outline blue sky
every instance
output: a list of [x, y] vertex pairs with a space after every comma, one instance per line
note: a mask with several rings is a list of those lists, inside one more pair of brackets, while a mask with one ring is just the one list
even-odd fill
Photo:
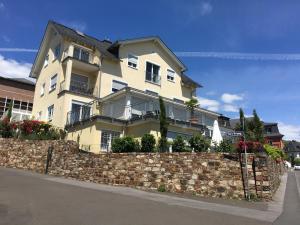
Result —
[[101, 39], [108, 38], [112, 40], [139, 37], [150, 35], [159, 35], [170, 48], [180, 56], [189, 69], [187, 73], [204, 86], [198, 93], [202, 107], [215, 110], [231, 117], [237, 117], [237, 109], [242, 106], [248, 116], [255, 107], [263, 120], [279, 122], [281, 132], [291, 139], [300, 139], [300, 54], [300, 13], [300, 2], [296, 0], [253, 0], [249, 1], [225, 0], [190, 0], [132, 1], [88, 1], [58, 1], [54, 0], [43, 3], [40, 1], [0, 0], [0, 74], [8, 76], [26, 76], [35, 56], [35, 52], [25, 52], [18, 49], [38, 49], [47, 21], [51, 19], [65, 24]]

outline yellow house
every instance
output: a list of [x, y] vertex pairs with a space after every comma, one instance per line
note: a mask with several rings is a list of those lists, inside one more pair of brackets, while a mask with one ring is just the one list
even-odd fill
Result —
[[30, 74], [31, 77], [36, 78], [36, 86], [34, 98], [33, 113], [34, 117], [40, 120], [47, 121], [58, 127], [67, 129], [67, 139], [78, 141], [82, 149], [98, 153], [102, 151], [109, 151], [114, 138], [125, 135], [129, 135], [137, 138], [148, 132], [159, 138], [159, 122], [158, 118], [159, 110], [158, 97], [162, 96], [165, 102], [169, 123], [168, 138], [172, 139], [179, 134], [188, 137], [199, 132], [211, 135], [214, 120], [217, 120], [221, 114], [197, 107], [195, 113], [198, 122], [190, 122], [190, 113], [185, 106], [185, 102], [196, 96], [196, 91], [201, 85], [194, 81], [185, 74], [187, 68], [165, 44], [158, 36], [124, 40], [120, 40], [113, 43], [106, 40], [100, 40], [52, 21], [47, 24], [46, 30]]

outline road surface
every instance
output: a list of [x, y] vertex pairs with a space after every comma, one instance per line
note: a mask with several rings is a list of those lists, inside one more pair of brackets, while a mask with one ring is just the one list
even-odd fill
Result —
[[[215, 199], [187, 198], [181, 198], [177, 196], [157, 193], [145, 192], [129, 188], [107, 186], [42, 175], [20, 170], [0, 168], [0, 224], [15, 225], [46, 225], [51, 224], [60, 225], [98, 225], [165, 225], [169, 224], [176, 225], [203, 224], [207, 225], [214, 224], [230, 225], [239, 224], [257, 224], [264, 225], [271, 224], [279, 216], [278, 211], [273, 210], [265, 203], [251, 203], [243, 201], [227, 201]], [[298, 215], [300, 211], [299, 206], [299, 190], [296, 186], [296, 177], [300, 181], [300, 172], [289, 173], [286, 198], [288, 202], [284, 204], [284, 212], [274, 223], [279, 224], [299, 224]], [[292, 206], [287, 203], [292, 202]]]

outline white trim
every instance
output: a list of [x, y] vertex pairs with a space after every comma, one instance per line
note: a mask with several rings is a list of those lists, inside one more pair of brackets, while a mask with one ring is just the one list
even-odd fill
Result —
[[[175, 71], [171, 69], [167, 69], [167, 74], [166, 72], [167, 77], [166, 75], [167, 81], [174, 83], [175, 83], [175, 79], [176, 73]], [[173, 74], [173, 80], [168, 79], [168, 72], [174, 73]]]
[[[138, 70], [139, 62], [138, 63], [139, 57], [138, 56], [132, 53], [128, 53], [127, 56], [127, 66], [130, 68]], [[130, 55], [137, 58], [136, 67], [130, 66], [129, 63], [129, 55]]]
[[[162, 81], [161, 76], [161, 66], [158, 64], [152, 62], [148, 60], [146, 60], [145, 63], [145, 82], [152, 83], [150, 84], [155, 84], [161, 86], [161, 79]], [[152, 80], [150, 81], [146, 79], [147, 67], [147, 63], [150, 63], [151, 64], [159, 67], [158, 74], [159, 82], [157, 83], [152, 81]], [[153, 75], [153, 66], [152, 68], [151, 75]], [[153, 77], [154, 76], [151, 76], [151, 80]]]
[[[58, 80], [58, 73], [56, 73], [50, 77], [50, 81], [49, 85], [50, 83], [49, 88], [49, 92], [50, 92], [56, 89], [57, 88]], [[51, 84], [52, 78], [55, 77], [56, 75], [56, 80], [55, 87], [53, 88], [51, 88], [52, 85]]]

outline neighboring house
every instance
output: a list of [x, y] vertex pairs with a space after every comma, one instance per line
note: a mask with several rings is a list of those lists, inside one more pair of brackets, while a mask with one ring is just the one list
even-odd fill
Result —
[[300, 158], [300, 142], [298, 142], [294, 140], [290, 141], [285, 141], [284, 152], [288, 155], [290, 159], [296, 158]]
[[[265, 142], [273, 146], [283, 149], [284, 146], [283, 141], [282, 139], [284, 135], [283, 135], [279, 132], [278, 125], [277, 123], [263, 122], [262, 120], [264, 127], [264, 134]], [[237, 125], [238, 123], [239, 125], [240, 121], [239, 119], [231, 119], [230, 122], [232, 128], [235, 129]], [[246, 119], [248, 120], [252, 119], [251, 117], [249, 118]]]
[[31, 115], [33, 103], [33, 99], [35, 87], [34, 83], [26, 79], [22, 78], [9, 78], [0, 76], [0, 118], [3, 118], [6, 114], [9, 108], [10, 104], [12, 104], [12, 120], [19, 121], [19, 120], [30, 119]]
[[213, 123], [221, 114], [197, 107], [195, 114], [198, 119], [197, 123], [190, 123], [190, 112], [186, 110], [185, 102], [196, 96], [196, 91], [201, 85], [194, 81], [185, 74], [187, 68], [165, 44], [159, 37], [150, 37], [125, 40], [120, 40], [113, 43], [105, 40], [101, 41], [52, 21], [49, 21], [41, 45], [32, 68], [30, 76], [37, 79], [34, 99], [33, 114], [41, 120], [49, 121], [57, 127], [66, 128], [68, 132], [67, 138], [78, 141], [81, 147], [94, 152], [109, 151], [114, 138], [124, 135], [130, 135], [134, 137], [140, 137], [146, 133], [150, 133], [159, 139], [159, 104], [158, 99], [161, 95], [165, 102], [169, 125], [168, 138], [172, 139], [179, 134], [188, 137], [200, 132], [210, 135], [213, 128]]
[[264, 122], [264, 133], [265, 141], [271, 145], [279, 148], [282, 149], [284, 148], [284, 144], [282, 139], [284, 135], [283, 135], [279, 132], [278, 123], [272, 123]]

